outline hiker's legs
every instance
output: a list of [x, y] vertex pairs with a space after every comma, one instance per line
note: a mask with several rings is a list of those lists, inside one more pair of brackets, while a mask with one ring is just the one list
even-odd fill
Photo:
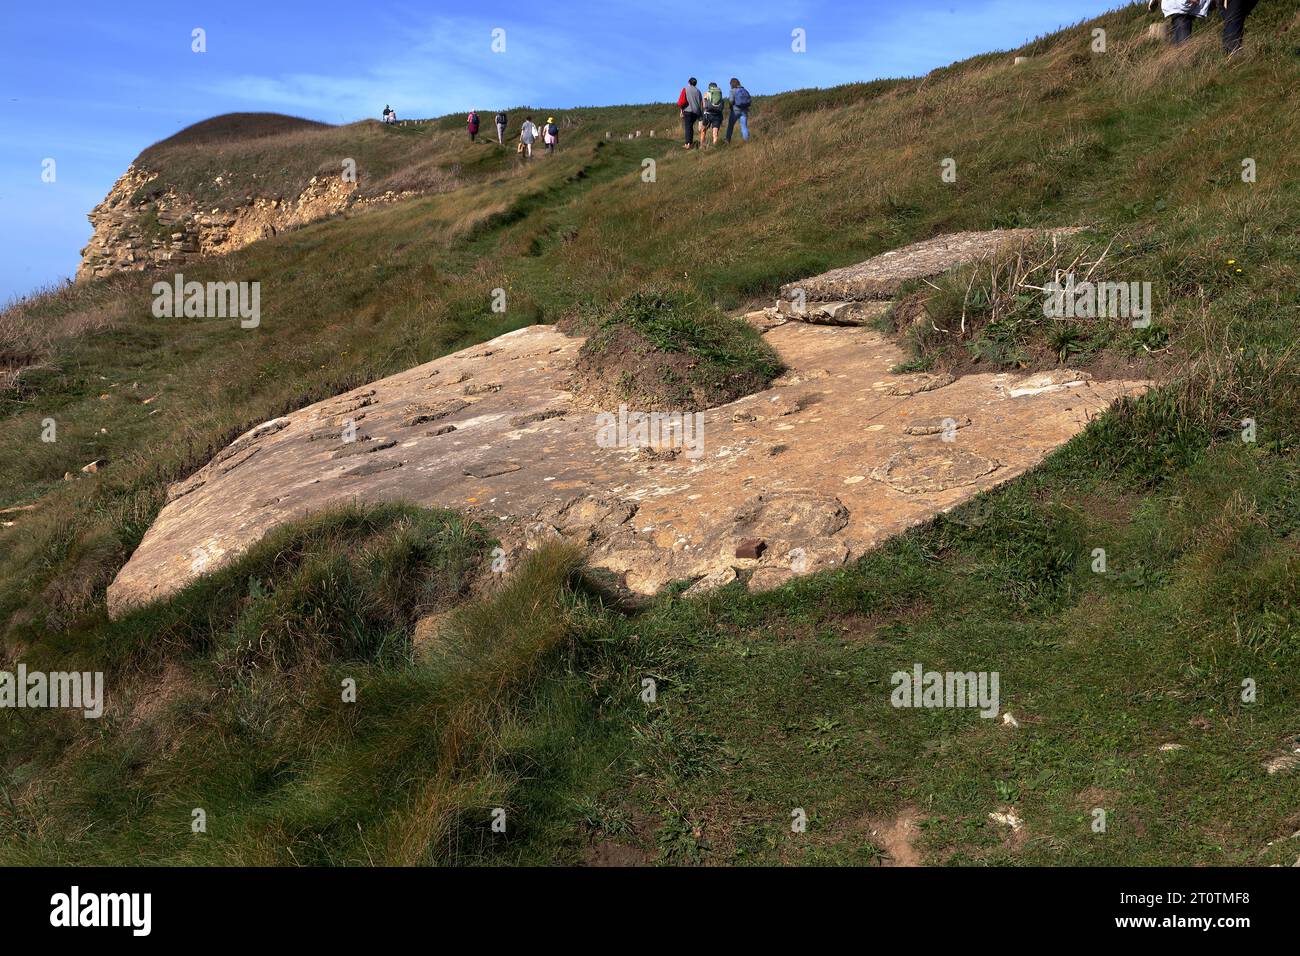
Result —
[[742, 110], [739, 115], [739, 125], [743, 141], [748, 142], [749, 138], [749, 133], [747, 123], [747, 111]]
[[727, 127], [724, 139], [726, 143], [730, 144], [732, 137], [734, 128], [738, 118], [738, 113], [733, 109], [729, 111]]
[[694, 119], [694, 113], [687, 112], [682, 114], [684, 143], [685, 147], [690, 147], [693, 141]]
[[498, 135], [498, 143], [503, 146], [504, 138], [505, 127], [498, 124], [496, 128]]
[[1257, 5], [1257, 0], [1228, 0], [1227, 6], [1222, 12], [1224, 24], [1223, 33], [1223, 47], [1225, 54], [1231, 55], [1241, 48], [1243, 40], [1245, 20]]
[[1195, 18], [1192, 14], [1175, 14], [1170, 17], [1171, 21], [1171, 35], [1173, 44], [1178, 45], [1189, 40], [1192, 34], [1192, 29]]

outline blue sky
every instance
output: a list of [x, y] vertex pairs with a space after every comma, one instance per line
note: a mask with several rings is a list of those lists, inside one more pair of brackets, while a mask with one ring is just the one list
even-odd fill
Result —
[[[205, 2], [5, 0], [0, 25], [0, 303], [73, 274], [90, 229], [85, 217], [140, 150], [194, 122], [230, 111], [274, 110], [334, 123], [377, 116], [387, 102], [404, 118], [527, 103], [549, 108], [674, 100], [687, 75], [724, 83], [734, 74], [755, 94], [920, 73], [974, 54], [1009, 47], [1115, 7], [1120, 0], [733, 0], [729, 3], [668, 0], [581, 2], [443, 2], [232, 0]], [[206, 30], [206, 53], [191, 51], [193, 29]], [[806, 53], [791, 52], [791, 33], [805, 31]], [[492, 52], [493, 29], [505, 30], [505, 52]], [[55, 182], [42, 182], [44, 160], [55, 160]]]

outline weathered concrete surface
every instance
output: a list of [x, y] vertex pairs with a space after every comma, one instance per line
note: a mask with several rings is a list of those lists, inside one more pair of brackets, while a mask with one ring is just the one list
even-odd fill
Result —
[[807, 301], [856, 301], [892, 298], [906, 280], [935, 276], [974, 259], [986, 258], [1030, 240], [1063, 236], [1080, 231], [1080, 227], [1064, 227], [1053, 229], [1008, 229], [953, 233], [916, 243], [883, 253], [861, 263], [829, 271], [817, 276], [781, 286], [781, 300], [788, 302], [796, 298], [800, 290]]
[[[423, 365], [257, 427], [231, 445], [191, 478], [174, 486], [169, 501], [107, 593], [111, 612], [169, 595], [201, 573], [226, 563], [279, 523], [335, 503], [402, 499], [502, 518], [498, 533], [513, 552], [552, 534], [586, 543], [592, 565], [624, 574], [628, 588], [650, 594], [671, 580], [701, 578], [705, 587], [735, 578], [734, 569], [752, 570], [751, 587], [765, 587], [858, 556], [881, 540], [1027, 470], [1116, 398], [1146, 387], [1135, 381], [1093, 382], [1084, 374], [1062, 371], [1035, 375], [895, 376], [887, 370], [905, 357], [889, 340], [864, 328], [775, 321], [765, 333], [790, 370], [768, 390], [703, 413], [704, 456], [695, 459], [672, 449], [602, 448], [597, 443], [597, 410], [578, 405], [566, 386], [581, 341], [537, 325]], [[736, 558], [737, 544], [759, 538], [766, 546], [758, 558]], [[356, 426], [355, 442], [342, 440], [350, 421]]]

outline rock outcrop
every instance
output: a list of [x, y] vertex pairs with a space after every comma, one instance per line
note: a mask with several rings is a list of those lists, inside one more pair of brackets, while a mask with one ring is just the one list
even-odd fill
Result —
[[949, 376], [889, 373], [906, 356], [890, 339], [868, 328], [794, 321], [770, 311], [751, 315], [788, 368], [767, 390], [701, 413], [676, 432], [637, 434], [632, 409], [596, 409], [580, 403], [570, 388], [581, 340], [542, 325], [524, 328], [262, 424], [234, 442], [195, 475], [173, 487], [165, 507], [107, 593], [111, 614], [169, 595], [202, 573], [233, 559], [273, 526], [327, 506], [355, 500], [402, 500], [462, 510], [488, 523], [512, 555], [554, 536], [585, 546], [591, 564], [619, 575], [632, 592], [652, 593], [673, 580], [695, 581], [695, 593], [745, 577], [751, 589], [773, 587], [802, 574], [842, 564], [885, 539], [1024, 472], [1074, 435], [1116, 398], [1145, 391], [1147, 382], [1123, 380], [1100, 382], [1077, 370]]
[[1080, 231], [1080, 227], [1063, 227], [1049, 230], [1026, 228], [952, 233], [883, 253], [861, 263], [829, 271], [818, 276], [782, 285], [779, 307], [788, 312], [791, 303], [803, 301], [821, 303], [817, 312], [833, 314], [853, 304], [871, 300], [886, 300], [895, 296], [905, 281], [938, 275], [971, 260], [991, 257], [1008, 248], [1030, 240], [1066, 236]]
[[225, 254], [285, 230], [296, 228], [353, 206], [398, 201], [416, 193], [388, 193], [368, 199], [356, 196], [357, 184], [338, 177], [313, 177], [294, 200], [250, 196], [245, 203], [230, 209], [201, 209], [197, 201], [170, 188], [158, 195], [149, 195], [146, 187], [158, 178], [159, 173], [132, 165], [88, 216], [95, 231], [86, 247], [81, 250], [82, 260], [75, 277], [79, 280], [126, 271], [179, 267], [201, 256]]

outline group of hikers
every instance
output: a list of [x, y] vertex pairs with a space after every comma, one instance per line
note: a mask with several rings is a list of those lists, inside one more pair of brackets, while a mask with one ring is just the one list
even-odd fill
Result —
[[[550, 117], [539, 128], [530, 114], [522, 124], [516, 150], [521, 159], [531, 159], [534, 142], [541, 140], [547, 153], [553, 153], [558, 144], [560, 130], [554, 116]], [[494, 120], [499, 145], [504, 145], [509, 118], [505, 111], [500, 111], [495, 115]], [[480, 117], [476, 110], [471, 110], [467, 116], [467, 129], [471, 142], [476, 142], [480, 127]]]
[[1257, 5], [1258, 0], [1148, 0], [1148, 9], [1152, 11], [1159, 9], [1164, 17], [1170, 22], [1170, 35], [1175, 46], [1190, 39], [1195, 21], [1209, 16], [1212, 9], [1218, 9], [1223, 22], [1223, 50], [1228, 56], [1238, 51], [1243, 43], [1245, 20]]
[[[684, 148], [689, 149], [718, 144], [724, 111], [729, 110], [724, 142], [728, 145], [738, 124], [744, 142], [749, 140], [748, 115], [751, 104], [751, 95], [736, 77], [730, 78], [730, 91], [725, 95], [716, 82], [710, 82], [705, 90], [700, 91], [697, 78], [691, 77], [676, 101], [683, 122]], [[1177, 45], [1190, 39], [1195, 21], [1209, 16], [1217, 8], [1223, 21], [1223, 50], [1228, 56], [1239, 50], [1243, 44], [1245, 21], [1258, 4], [1258, 0], [1147, 0], [1150, 11], [1158, 10], [1170, 21], [1172, 42]], [[521, 126], [517, 151], [521, 159], [531, 159], [533, 144], [540, 139], [548, 153], [553, 153], [558, 143], [560, 129], [552, 116], [539, 128], [529, 115]], [[499, 145], [504, 145], [508, 119], [506, 111], [499, 111], [494, 118]], [[480, 127], [480, 116], [472, 109], [467, 116], [467, 127], [470, 140], [476, 142]], [[382, 115], [384, 124], [397, 123], [396, 113], [386, 104]]]
[[[731, 78], [729, 94], [725, 94], [715, 82], [709, 83], [707, 89], [700, 91], [696, 77], [691, 77], [679, 95], [677, 103], [683, 122], [684, 148], [695, 148], [698, 126], [698, 147], [709, 146], [708, 133], [712, 131], [712, 146], [718, 144], [724, 111], [730, 107], [724, 143], [730, 144], [737, 124], [744, 142], [749, 142], [748, 114], [751, 104], [751, 95], [736, 77]], [[553, 115], [539, 126], [529, 114], [521, 125], [516, 150], [521, 160], [531, 159], [534, 144], [540, 140], [548, 154], [554, 153], [558, 145], [560, 129]], [[495, 114], [494, 121], [499, 146], [505, 144], [509, 118], [504, 110]], [[477, 142], [481, 123], [477, 110], [471, 110], [465, 119], [470, 142]], [[397, 123], [396, 112], [386, 104], [382, 115], [384, 124]]]
[[724, 143], [731, 143], [735, 127], [739, 124], [742, 140], [749, 141], [748, 114], [751, 104], [751, 95], [736, 77], [730, 78], [730, 92], [725, 96], [716, 82], [710, 82], [706, 90], [700, 91], [697, 78], [691, 77], [681, 91], [677, 103], [682, 117], [685, 150], [696, 146], [695, 135], [698, 124], [699, 133], [698, 148], [710, 145], [707, 137], [711, 130], [712, 145], [717, 146], [725, 106], [730, 105]]
[[[751, 95], [736, 77], [730, 79], [730, 93], [725, 95], [717, 83], [710, 82], [706, 90], [700, 91], [697, 78], [691, 77], [681, 92], [677, 102], [683, 122], [684, 148], [690, 149], [696, 145], [696, 134], [698, 125], [698, 147], [710, 145], [708, 135], [712, 131], [711, 144], [717, 146], [724, 112], [730, 107], [724, 143], [730, 143], [737, 124], [744, 142], [749, 140], [748, 115], [751, 104]], [[538, 127], [530, 114], [520, 128], [516, 150], [522, 160], [531, 159], [534, 142], [541, 141], [547, 153], [555, 152], [559, 139], [560, 130], [555, 117], [548, 117], [545, 123]], [[470, 142], [477, 142], [481, 123], [480, 114], [472, 109], [465, 119]], [[509, 118], [504, 110], [494, 116], [498, 144], [504, 145]]]

